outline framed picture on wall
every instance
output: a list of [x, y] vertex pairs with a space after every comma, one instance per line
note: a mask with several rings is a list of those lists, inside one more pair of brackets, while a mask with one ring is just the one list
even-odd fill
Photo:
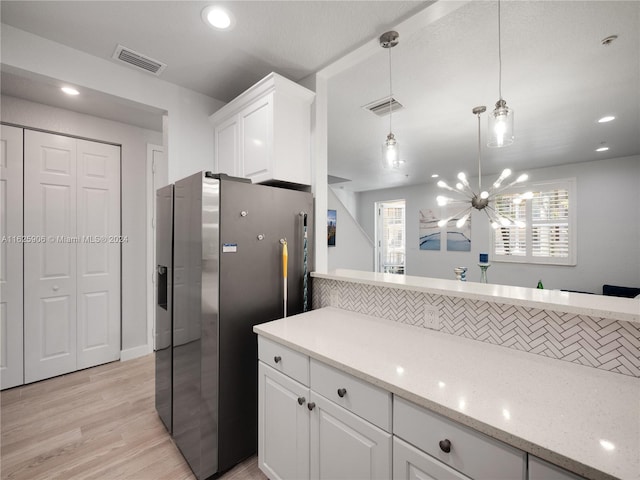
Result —
[[328, 228], [328, 246], [336, 246], [336, 234], [337, 214], [337, 210], [328, 210], [327, 220]]

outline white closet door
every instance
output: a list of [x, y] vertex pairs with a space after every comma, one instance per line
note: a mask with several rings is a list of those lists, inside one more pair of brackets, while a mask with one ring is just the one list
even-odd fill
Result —
[[120, 253], [122, 240], [120, 233], [120, 147], [93, 142], [77, 140], [77, 235], [81, 240], [77, 246], [77, 368], [81, 369], [119, 359], [120, 350]]
[[0, 386], [3, 390], [24, 383], [23, 371], [23, 244], [17, 240], [23, 235], [22, 219], [23, 211], [23, 129], [2, 125], [0, 130], [0, 235], [3, 239], [0, 243]]
[[67, 137], [26, 130], [24, 153], [24, 234], [45, 241], [24, 244], [24, 325], [25, 383], [31, 382], [76, 370], [76, 252], [77, 248], [76, 205], [76, 140]]

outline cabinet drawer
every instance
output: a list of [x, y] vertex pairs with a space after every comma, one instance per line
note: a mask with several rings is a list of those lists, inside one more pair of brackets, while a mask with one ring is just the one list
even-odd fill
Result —
[[[526, 478], [526, 458], [525, 453], [505, 444], [400, 398], [395, 396], [393, 412], [393, 433], [399, 437], [455, 469], [477, 480], [522, 479]], [[440, 448], [440, 441], [450, 440], [450, 452], [446, 453]]]
[[469, 478], [423, 452], [394, 436], [393, 439], [393, 480], [412, 480], [435, 479], [466, 480], [470, 480]]
[[309, 386], [309, 357], [299, 352], [293, 350], [285, 346], [265, 338], [262, 336], [258, 336], [258, 357], [262, 362], [300, 382], [305, 386]]
[[310, 370], [311, 389], [317, 392], [330, 400], [388, 432], [391, 432], [391, 393], [315, 360], [311, 359]]

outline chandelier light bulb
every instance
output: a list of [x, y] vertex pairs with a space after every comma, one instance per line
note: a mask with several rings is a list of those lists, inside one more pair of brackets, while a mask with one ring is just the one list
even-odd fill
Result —
[[444, 227], [448, 222], [449, 219], [444, 219], [439, 221], [438, 222], [437, 224], [439, 228], [440, 228]]
[[485, 191], [482, 191], [480, 194], [480, 198], [482, 199], [486, 199], [489, 198], [489, 192]]
[[524, 182], [528, 180], [528, 174], [522, 174], [517, 178], [516, 183], [520, 183]]
[[499, 177], [493, 185], [494, 188], [499, 188], [503, 181], [510, 176], [512, 172], [511, 170], [507, 168], [508, 169], [504, 169]]
[[436, 201], [439, 207], [440, 206], [444, 206], [448, 204], [448, 198], [443, 196], [440, 196], [440, 195], [436, 197]]
[[497, 222], [493, 221], [491, 222], [491, 226], [494, 230], [495, 229], [499, 228], [500, 225]]
[[456, 185], [456, 187], [458, 190], [462, 190], [464, 189], [464, 185], [462, 183], [458, 182]]
[[469, 212], [459, 219], [456, 223], [456, 227], [459, 229], [463, 227], [467, 221], [470, 215], [470, 212]]

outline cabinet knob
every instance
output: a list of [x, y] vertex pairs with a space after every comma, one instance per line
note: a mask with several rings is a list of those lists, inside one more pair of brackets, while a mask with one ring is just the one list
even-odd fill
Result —
[[450, 453], [451, 449], [451, 441], [447, 439], [446, 439], [439, 441], [439, 446], [442, 451], [446, 453]]
[[299, 405], [303, 405], [306, 401], [305, 397], [298, 397], [297, 402], [298, 400]]
[[307, 404], [308, 409], [311, 411], [315, 408], [316, 404], [313, 402], [311, 402]]
[[339, 388], [337, 391], [338, 396], [342, 398], [346, 395], [347, 391], [345, 388]]
[[279, 363], [281, 360], [281, 356], [274, 356], [274, 361], [275, 363]]

